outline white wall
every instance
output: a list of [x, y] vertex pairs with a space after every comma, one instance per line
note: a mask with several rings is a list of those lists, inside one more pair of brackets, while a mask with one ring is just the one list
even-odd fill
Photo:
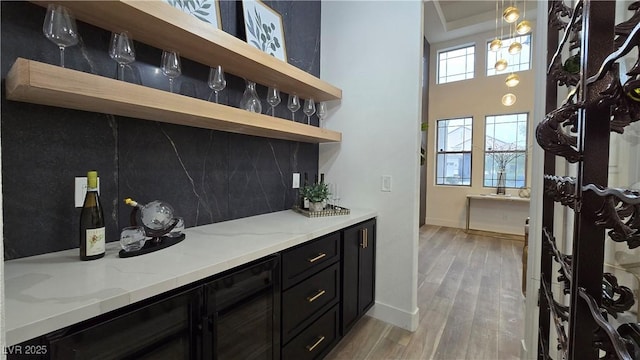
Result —
[[[343, 89], [343, 99], [338, 103], [330, 104], [326, 127], [342, 132], [344, 138], [340, 144], [321, 144], [320, 149], [320, 171], [325, 173], [327, 182], [338, 182], [343, 206], [372, 208], [378, 211], [376, 282], [376, 304], [370, 314], [383, 320], [410, 330], [416, 330], [418, 322], [417, 293], [418, 213], [421, 100], [422, 16], [422, 0], [406, 1], [327, 1], [322, 3], [321, 43], [321, 78]], [[392, 192], [380, 192], [381, 175], [390, 175], [392, 179]]]
[[[426, 223], [436, 225], [461, 228], [465, 227], [466, 211], [466, 195], [494, 193], [496, 189], [483, 187], [484, 147], [484, 130], [485, 116], [518, 113], [529, 113], [529, 151], [527, 165], [527, 184], [531, 184], [531, 149], [534, 141], [532, 136], [534, 119], [532, 115], [534, 95], [535, 70], [517, 72], [522, 80], [518, 86], [509, 90], [504, 82], [506, 75], [486, 76], [486, 42], [495, 37], [494, 30], [446, 42], [431, 44], [430, 67], [429, 116], [429, 123], [427, 157], [427, 200]], [[472, 182], [471, 186], [453, 186], [435, 185], [436, 141], [437, 120], [473, 116]], [[442, 84], [437, 84], [437, 53], [441, 50], [475, 43], [476, 58], [474, 79]], [[528, 208], [520, 206], [517, 210], [517, 214], [512, 212], [510, 216], [518, 220], [514, 221], [503, 218], [504, 213], [499, 202], [493, 201], [495, 218], [486, 218], [483, 230], [524, 234], [524, 220], [528, 215]], [[508, 92], [513, 92], [517, 97], [517, 103], [510, 107], [506, 107], [501, 104], [501, 97]], [[507, 189], [507, 193], [518, 197], [518, 189]], [[514, 224], [514, 228], [506, 229], [498, 225], [502, 223]], [[532, 36], [533, 46], [539, 40], [535, 31]]]

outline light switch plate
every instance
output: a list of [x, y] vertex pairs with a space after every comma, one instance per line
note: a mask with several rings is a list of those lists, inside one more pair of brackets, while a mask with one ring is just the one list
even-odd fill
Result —
[[381, 180], [381, 191], [384, 192], [391, 192], [392, 188], [392, 179], [391, 175], [382, 175]]
[[[87, 177], [75, 177], [75, 185], [74, 189], [75, 189], [74, 195], [75, 207], [82, 207], [83, 205], [87, 189]], [[98, 189], [98, 193], [100, 193], [100, 181], [99, 176], [97, 180]]]
[[300, 186], [300, 173], [293, 173], [292, 184], [292, 188], [294, 189], [298, 189]]

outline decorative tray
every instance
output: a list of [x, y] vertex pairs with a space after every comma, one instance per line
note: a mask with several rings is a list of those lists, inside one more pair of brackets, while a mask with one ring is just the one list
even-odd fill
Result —
[[164, 236], [160, 238], [162, 240], [158, 243], [156, 243], [152, 240], [148, 240], [141, 249], [133, 251], [120, 250], [119, 255], [120, 258], [125, 258], [137, 256], [149, 253], [163, 249], [169, 247], [178, 243], [185, 239], [186, 235], [182, 234], [177, 237], [172, 237]]
[[297, 206], [293, 206], [292, 210], [306, 216], [311, 218], [320, 217], [332, 216], [341, 215], [346, 215], [350, 214], [350, 210], [347, 208], [334, 206], [332, 205], [327, 205], [325, 209], [321, 211], [310, 211], [306, 209], [303, 209]]

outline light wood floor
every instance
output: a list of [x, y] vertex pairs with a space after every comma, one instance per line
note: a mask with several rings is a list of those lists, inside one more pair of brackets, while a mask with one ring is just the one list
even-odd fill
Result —
[[463, 230], [433, 226], [423, 226], [420, 231], [419, 249], [418, 304], [420, 311], [420, 322], [417, 331], [413, 333], [367, 316], [361, 319], [347, 335], [325, 359], [444, 359], [448, 360], [467, 359], [480, 360], [519, 359], [520, 345], [524, 330], [524, 299], [521, 294], [521, 258], [523, 242], [484, 234], [467, 234]]

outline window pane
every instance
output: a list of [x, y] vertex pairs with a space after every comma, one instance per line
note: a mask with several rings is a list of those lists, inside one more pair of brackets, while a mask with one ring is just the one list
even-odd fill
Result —
[[471, 182], [471, 153], [441, 153], [437, 155], [436, 182], [437, 185], [460, 185], [469, 186]]
[[436, 185], [452, 185], [469, 186], [471, 183], [471, 157], [472, 135], [472, 118], [459, 118], [455, 119], [441, 120], [437, 121], [437, 146], [436, 169]]
[[438, 123], [438, 133], [437, 150], [438, 152], [463, 151], [471, 151], [472, 141], [472, 118], [461, 118], [463, 119], [439, 120]]
[[472, 45], [468, 47], [446, 51], [438, 53], [438, 61], [439, 65], [438, 70], [438, 82], [439, 84], [473, 78], [474, 74], [474, 65], [475, 61], [474, 57], [475, 53], [475, 46]]
[[506, 187], [516, 188], [521, 187], [526, 185], [527, 120], [528, 114], [512, 114], [486, 117], [485, 140], [485, 160], [483, 185], [487, 187], [496, 187], [498, 182], [498, 178], [501, 171], [503, 170], [506, 181]]

